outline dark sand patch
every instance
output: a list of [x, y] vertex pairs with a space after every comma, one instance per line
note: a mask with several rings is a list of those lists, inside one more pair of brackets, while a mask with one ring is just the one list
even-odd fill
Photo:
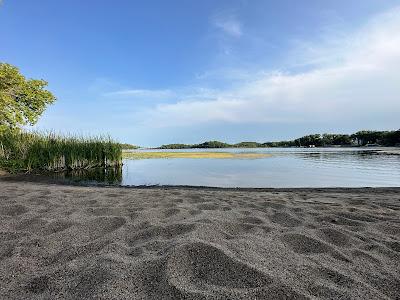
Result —
[[277, 211], [279, 212], [275, 212], [270, 218], [271, 221], [285, 227], [295, 227], [301, 225], [302, 223], [300, 220], [292, 216], [285, 212], [281, 212]]
[[341, 247], [349, 247], [353, 244], [350, 237], [346, 234], [335, 229], [331, 228], [323, 228], [319, 230], [321, 238], [327, 242], [335, 245]]
[[302, 254], [322, 253], [329, 252], [330, 248], [325, 244], [315, 239], [302, 234], [289, 234], [282, 236], [282, 241], [291, 249], [295, 252]]
[[21, 205], [1, 205], [0, 203], [0, 215], [13, 216], [17, 216], [26, 213], [28, 210], [25, 206]]

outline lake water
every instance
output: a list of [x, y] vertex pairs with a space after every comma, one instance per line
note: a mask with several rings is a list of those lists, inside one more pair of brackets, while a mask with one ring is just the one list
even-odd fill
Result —
[[124, 160], [124, 165], [119, 180], [121, 185], [181, 185], [227, 187], [388, 187], [400, 186], [400, 155], [384, 154], [387, 149], [351, 148], [263, 148], [261, 149], [233, 149], [175, 150], [177, 151], [246, 152], [269, 153], [270, 157], [251, 159], [158, 159]]
[[[280, 188], [291, 187], [400, 187], [400, 155], [386, 154], [386, 151], [400, 152], [400, 148], [375, 148], [263, 148], [261, 149], [212, 149], [176, 150], [174, 151], [235, 152], [251, 152], [272, 154], [272, 156], [254, 159], [189, 159], [185, 158], [173, 159], [155, 159], [125, 160], [122, 170], [93, 171], [86, 173], [67, 175], [69, 179], [94, 183], [103, 183], [127, 186], [146, 185], [180, 185], [226, 187], [275, 187]], [[155, 150], [141, 150], [146, 152]]]

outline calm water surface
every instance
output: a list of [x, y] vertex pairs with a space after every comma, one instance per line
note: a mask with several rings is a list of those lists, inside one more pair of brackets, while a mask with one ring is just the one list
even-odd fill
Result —
[[400, 155], [392, 155], [380, 153], [384, 149], [342, 148], [280, 148], [264, 149], [230, 149], [178, 150], [182, 151], [197, 151], [246, 152], [269, 153], [271, 157], [255, 159], [159, 159], [125, 160], [119, 184], [126, 185], [182, 185], [228, 187], [375, 187], [400, 186]]

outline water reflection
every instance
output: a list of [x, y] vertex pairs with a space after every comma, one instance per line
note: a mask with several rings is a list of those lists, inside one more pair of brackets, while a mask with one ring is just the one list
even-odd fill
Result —
[[300, 152], [300, 150], [297, 154], [297, 152], [292, 152], [292, 154], [306, 158], [327, 157], [325, 158], [334, 157], [345, 157], [350, 155], [350, 156], [358, 158], [373, 158], [373, 156], [378, 155], [380, 154], [378, 152], [370, 151], [357, 151], [337, 152], [322, 151], [320, 152]]
[[117, 167], [115, 168], [97, 168], [85, 170], [76, 170], [57, 173], [53, 174], [53, 178], [75, 182], [94, 184], [121, 185], [122, 181], [122, 167]]
[[222, 151], [268, 153], [272, 156], [258, 159], [160, 159], [124, 160], [124, 167], [116, 169], [99, 169], [84, 171], [64, 173], [57, 175], [70, 180], [96, 184], [125, 185], [183, 185], [229, 187], [353, 187], [400, 186], [400, 155], [388, 155], [371, 150], [326, 148], [320, 149], [274, 149], [224, 149]]

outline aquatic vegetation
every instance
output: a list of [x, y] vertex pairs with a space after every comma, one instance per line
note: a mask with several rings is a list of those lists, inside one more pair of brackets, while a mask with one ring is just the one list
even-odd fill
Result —
[[123, 159], [167, 159], [177, 158], [200, 159], [254, 159], [267, 157], [271, 156], [270, 154], [260, 153], [242, 153], [220, 152], [123, 152]]
[[85, 137], [63, 136], [52, 133], [47, 134], [12, 130], [8, 130], [0, 133], [0, 167], [13, 172], [21, 171], [30, 172], [34, 170], [53, 171], [57, 171], [87, 169], [98, 167], [112, 167], [122, 165], [122, 148], [120, 144], [115, 142], [110, 137]]

